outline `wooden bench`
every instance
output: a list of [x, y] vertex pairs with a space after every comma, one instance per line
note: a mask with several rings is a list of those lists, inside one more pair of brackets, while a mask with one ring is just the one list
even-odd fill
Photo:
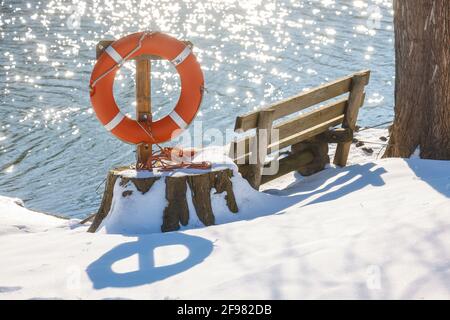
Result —
[[[256, 190], [261, 185], [297, 169], [302, 175], [309, 175], [322, 170], [329, 161], [328, 148], [328, 143], [337, 143], [334, 164], [341, 166], [346, 165], [356, 123], [358, 112], [364, 101], [365, 95], [364, 90], [369, 81], [370, 70], [364, 70], [325, 84], [263, 108], [237, 117], [235, 125], [235, 133], [243, 133], [256, 128], [254, 133], [237, 139], [230, 144], [230, 157], [237, 163], [240, 172]], [[274, 162], [266, 162], [267, 156], [289, 147], [291, 148], [281, 153], [288, 155], [277, 160], [278, 167], [275, 171], [270, 167]], [[276, 121], [317, 105], [310, 111], [286, 118], [281, 121]]]

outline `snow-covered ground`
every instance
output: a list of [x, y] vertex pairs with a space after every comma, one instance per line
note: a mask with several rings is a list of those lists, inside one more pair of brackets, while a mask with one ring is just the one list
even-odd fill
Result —
[[379, 130], [361, 131], [359, 140], [375, 142], [364, 146], [374, 148], [372, 155], [352, 145], [350, 166], [343, 168], [331, 167], [311, 177], [303, 178], [296, 174], [290, 174], [265, 186], [265, 193], [259, 194], [248, 189], [243, 181], [234, 177], [233, 183], [239, 186], [238, 201], [241, 211], [228, 220], [224, 211], [220, 215], [226, 223], [204, 228], [192, 224], [190, 229], [176, 232], [132, 235], [96, 233], [86, 233], [87, 226], [81, 226], [74, 220], [63, 220], [27, 210], [15, 199], [0, 197], [0, 299], [58, 298], [91, 299], [111, 298], [170, 299], [185, 298], [214, 299], [264, 298], [268, 299], [359, 298], [450, 299], [450, 162], [415, 159], [377, 159], [381, 141], [378, 137], [387, 133]]

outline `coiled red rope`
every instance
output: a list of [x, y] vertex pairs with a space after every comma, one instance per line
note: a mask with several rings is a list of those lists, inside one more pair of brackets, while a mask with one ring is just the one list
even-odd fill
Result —
[[185, 149], [170, 147], [161, 147], [160, 145], [156, 144], [159, 149], [158, 151], [154, 151], [149, 158], [146, 163], [139, 163], [135, 166], [137, 170], [148, 170], [157, 169], [161, 171], [170, 171], [178, 169], [201, 169], [206, 170], [211, 168], [211, 163], [207, 161], [197, 162], [193, 162], [192, 160], [196, 153], [196, 150], [192, 149]]

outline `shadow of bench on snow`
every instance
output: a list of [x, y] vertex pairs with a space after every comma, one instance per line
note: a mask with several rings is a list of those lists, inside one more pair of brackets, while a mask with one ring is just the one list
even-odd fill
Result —
[[369, 186], [382, 186], [386, 184], [382, 177], [382, 175], [388, 172], [383, 168], [378, 166], [374, 163], [366, 163], [364, 164], [355, 164], [347, 167], [339, 168], [329, 168], [314, 175], [306, 178], [298, 174], [297, 180], [293, 182], [282, 191], [271, 189], [266, 190], [267, 193], [276, 195], [282, 193], [299, 202], [304, 206], [322, 202], [332, 201], [350, 194]]

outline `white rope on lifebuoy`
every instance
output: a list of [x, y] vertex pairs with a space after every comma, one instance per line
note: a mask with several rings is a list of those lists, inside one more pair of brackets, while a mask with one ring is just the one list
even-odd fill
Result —
[[105, 77], [116, 68], [120, 68], [124, 62], [128, 60], [128, 58], [142, 47], [142, 41], [143, 41], [145, 37], [150, 36], [154, 33], [150, 31], [147, 31], [142, 34], [138, 42], [138, 45], [124, 57], [121, 57], [119, 53], [112, 47], [112, 44], [107, 47], [104, 52], [107, 52], [110, 57], [117, 63], [109, 69], [94, 80], [92, 82], [89, 86], [92, 91], [98, 81]]

